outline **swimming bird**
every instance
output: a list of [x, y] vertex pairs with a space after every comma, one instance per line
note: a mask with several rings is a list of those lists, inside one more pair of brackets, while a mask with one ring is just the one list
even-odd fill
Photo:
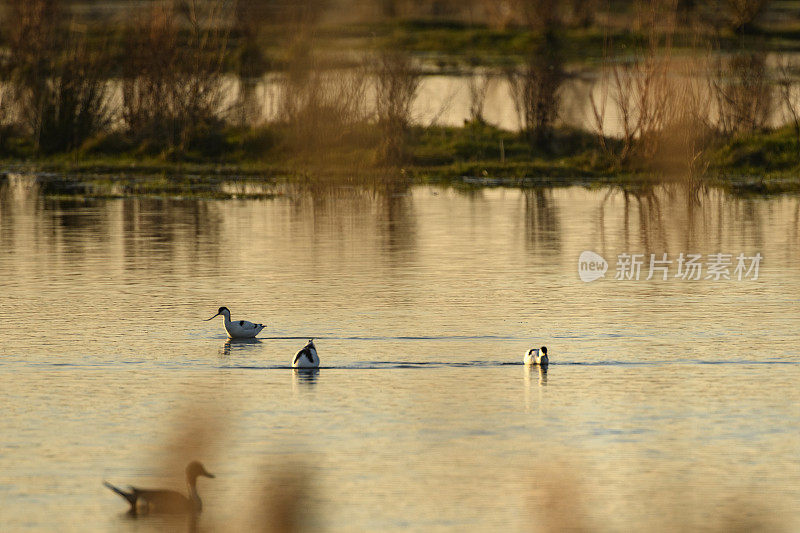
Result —
[[544, 345], [540, 348], [533, 348], [528, 351], [525, 355], [524, 360], [524, 364], [529, 365], [533, 364], [536, 365], [540, 365], [544, 366], [549, 364], [549, 359], [547, 353], [547, 349]]
[[181, 514], [198, 513], [202, 511], [202, 502], [197, 491], [196, 485], [197, 477], [202, 476], [212, 478], [216, 477], [209, 473], [199, 461], [192, 461], [187, 466], [185, 471], [188, 488], [188, 497], [176, 491], [163, 489], [140, 489], [129, 485], [129, 493], [104, 481], [104, 485], [128, 501], [131, 507], [129, 513], [134, 515], [138, 514], [161, 513]]
[[318, 368], [320, 363], [315, 346], [312, 339], [309, 339], [308, 343], [296, 354], [292, 363], [292, 368]]
[[262, 324], [256, 324], [244, 320], [232, 321], [230, 317], [230, 312], [227, 307], [219, 307], [217, 314], [206, 320], [207, 321], [211, 320], [217, 316], [222, 315], [224, 318], [224, 326], [229, 338], [254, 338], [265, 326]]

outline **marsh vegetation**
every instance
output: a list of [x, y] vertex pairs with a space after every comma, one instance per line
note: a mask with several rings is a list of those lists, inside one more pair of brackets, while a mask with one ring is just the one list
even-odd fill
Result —
[[[492, 2], [397, 2], [353, 3], [351, 10], [328, 2], [231, 2], [227, 0], [161, 0], [94, 13], [64, 0], [6, 0], [2, 12], [2, 82], [0, 96], [0, 155], [8, 168], [52, 169], [82, 173], [130, 172], [175, 175], [190, 168], [206, 174], [247, 175], [295, 181], [401, 184], [416, 181], [453, 180], [510, 184], [574, 182], [681, 182], [692, 188], [724, 184], [765, 192], [797, 190], [796, 170], [800, 169], [800, 76], [791, 51], [797, 47], [800, 19], [790, 17], [783, 2], [759, 0], [723, 3], [713, 10], [704, 5], [661, 0], [604, 5], [591, 1], [517, 0], [500, 9]], [[441, 111], [428, 121], [414, 114], [423, 80], [429, 75], [463, 76], [470, 110], [462, 125], [441, 122], [449, 97], [440, 98]], [[488, 89], [502, 90], [518, 121], [515, 129], [494, 123], [484, 110]], [[583, 109], [583, 120], [577, 125], [566, 120], [566, 108]], [[582, 82], [584, 91], [567, 90]]]

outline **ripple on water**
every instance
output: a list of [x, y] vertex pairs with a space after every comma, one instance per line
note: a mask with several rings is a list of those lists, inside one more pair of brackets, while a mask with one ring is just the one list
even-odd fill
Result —
[[[726, 516], [728, 502], [746, 496], [748, 509], [760, 509], [790, 524], [800, 522], [796, 427], [800, 426], [800, 340], [796, 294], [800, 293], [797, 198], [736, 198], [709, 190], [697, 204], [661, 191], [645, 202], [606, 190], [581, 189], [461, 191], [421, 187], [400, 198], [356, 195], [232, 202], [141, 199], [63, 202], [20, 191], [0, 191], [0, 406], [0, 494], [3, 525], [15, 531], [56, 530], [73, 523], [87, 531], [156, 530], [164, 523], [123, 520], [124, 505], [101, 485], [101, 480], [182, 487], [181, 467], [169, 464], [176, 449], [201, 460], [219, 477], [203, 484], [203, 529], [251, 529], [242, 501], [262, 501], [265, 483], [279, 478], [288, 465], [305, 465], [316, 530], [528, 530], [541, 516], [533, 504], [547, 492], [572, 494], [570, 512], [586, 515], [587, 529], [645, 530], [676, 517], [688, 517], [672, 529], [699, 529], [705, 517]], [[611, 267], [605, 278], [588, 284], [577, 279], [576, 260], [583, 250], [593, 250], [613, 263], [618, 253], [762, 253], [766, 266], [756, 282], [615, 281]], [[202, 321], [223, 304], [241, 317], [268, 324], [262, 339], [229, 343], [219, 323]], [[324, 367], [314, 372], [289, 371], [291, 356], [313, 336]], [[553, 355], [548, 370], [521, 365], [526, 349], [545, 344]]]

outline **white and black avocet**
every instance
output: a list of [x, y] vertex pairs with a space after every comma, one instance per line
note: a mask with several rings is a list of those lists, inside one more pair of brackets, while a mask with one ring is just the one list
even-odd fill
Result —
[[217, 313], [206, 321], [221, 315], [224, 317], [224, 326], [229, 338], [233, 339], [252, 338], [262, 331], [265, 326], [262, 324], [258, 324], [243, 320], [239, 320], [235, 321], [231, 320], [230, 312], [228, 308], [223, 306], [219, 308]]
[[292, 363], [292, 368], [318, 368], [320, 363], [316, 348], [311, 338], [307, 343], [295, 356]]
[[525, 355], [524, 360], [524, 364], [529, 365], [540, 365], [544, 366], [549, 364], [549, 359], [547, 353], [547, 349], [544, 345], [539, 348], [533, 348], [528, 351]]

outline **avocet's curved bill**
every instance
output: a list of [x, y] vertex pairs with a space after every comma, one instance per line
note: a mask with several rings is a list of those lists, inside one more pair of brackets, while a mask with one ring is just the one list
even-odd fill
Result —
[[219, 307], [217, 314], [206, 320], [207, 321], [211, 320], [216, 317], [222, 315], [224, 318], [224, 326], [229, 338], [233, 339], [252, 338], [262, 331], [265, 326], [259, 323], [258, 324], [243, 320], [233, 321], [230, 316], [230, 312], [227, 307]]

